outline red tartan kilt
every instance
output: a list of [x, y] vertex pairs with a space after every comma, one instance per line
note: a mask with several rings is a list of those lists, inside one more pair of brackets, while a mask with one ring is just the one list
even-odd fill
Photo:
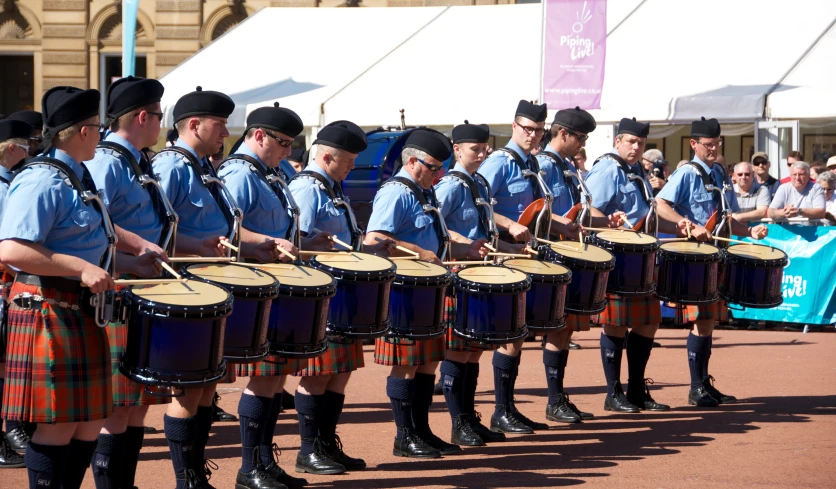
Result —
[[446, 344], [447, 350], [458, 352], [469, 352], [488, 351], [497, 349], [499, 345], [493, 344], [482, 344], [462, 338], [454, 332], [454, 326], [456, 322], [457, 302], [456, 297], [450, 296], [446, 296], [444, 313], [445, 313], [444, 321], [447, 326], [446, 333]]
[[299, 377], [312, 376], [321, 376], [332, 375], [351, 372], [356, 370], [365, 366], [364, 357], [363, 346], [361, 341], [353, 339], [341, 339], [333, 342], [334, 338], [329, 337], [328, 348], [322, 355], [304, 361], [300, 361], [298, 370], [294, 375]]
[[676, 324], [684, 324], [700, 320], [728, 321], [728, 307], [726, 302], [721, 299], [713, 303], [700, 305], [685, 305], [676, 309], [677, 313]]
[[446, 340], [444, 336], [429, 340], [418, 341], [401, 338], [384, 337], [375, 339], [375, 347], [374, 360], [376, 364], [387, 366], [421, 366], [444, 360]]
[[246, 377], [263, 377], [293, 375], [298, 369], [300, 364], [304, 363], [306, 360], [298, 360], [277, 356], [267, 356], [264, 361], [256, 363], [240, 364], [235, 364], [234, 369], [230, 368], [237, 376]]
[[567, 314], [566, 328], [567, 328], [571, 331], [590, 331], [590, 322], [591, 316], [585, 315]]
[[608, 301], [606, 309], [598, 315], [591, 316], [591, 321], [597, 324], [619, 327], [630, 327], [640, 325], [660, 324], [661, 320], [661, 313], [660, 300], [653, 295], [639, 296], [624, 296], [613, 294], [607, 294]]
[[133, 381], [119, 371], [119, 364], [121, 356], [127, 344], [128, 326], [122, 323], [109, 323], [106, 329], [111, 353], [113, 403], [114, 407], [123, 407], [146, 406], [171, 403], [170, 398], [146, 394], [144, 385]]
[[[39, 423], [61, 423], [93, 421], [105, 418], [111, 413], [113, 403], [111, 357], [106, 330], [95, 325], [94, 318], [83, 312], [51, 305], [45, 302], [39, 309], [25, 310], [12, 303], [9, 310], [9, 342], [7, 351], [6, 376], [1, 415], [3, 419]], [[27, 293], [73, 304], [80, 304], [80, 296], [24, 284], [14, 283], [9, 297]]]

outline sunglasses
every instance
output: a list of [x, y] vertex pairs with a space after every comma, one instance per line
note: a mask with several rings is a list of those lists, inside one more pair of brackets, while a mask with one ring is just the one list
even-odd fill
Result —
[[580, 142], [584, 142], [588, 140], [589, 136], [584, 134], [584, 135], [568, 130], [566, 130], [567, 133], [572, 136], [576, 137], [579, 141]]
[[757, 167], [761, 166], [765, 166], [769, 164], [768, 163], [767, 161], [760, 160], [756, 160], [756, 161], [752, 163], [752, 165]]
[[751, 173], [737, 173], [736, 176], [741, 177], [746, 177], [751, 176]]
[[287, 148], [292, 146], [294, 140], [292, 139], [283, 139], [277, 136], [270, 134], [265, 131], [265, 135], [277, 141], [281, 147]]
[[421, 159], [416, 157], [417, 160], [431, 171], [434, 172], [440, 171], [444, 168], [443, 164], [441, 165], [431, 165], [427, 163], [423, 160]]
[[29, 145], [21, 144], [15, 144], [14, 145], [23, 150], [28, 154], [30, 150], [30, 146]]

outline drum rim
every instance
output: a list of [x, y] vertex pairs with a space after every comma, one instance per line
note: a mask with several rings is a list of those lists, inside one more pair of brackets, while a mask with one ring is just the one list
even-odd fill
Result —
[[[567, 273], [563, 274], [542, 274], [535, 272], [530, 272], [518, 269], [509, 264], [503, 262], [503, 266], [526, 274], [532, 277], [532, 288], [535, 283], [542, 284], [567, 284], [571, 282], [572, 276], [572, 270], [561, 263], [551, 262], [546, 260], [542, 260], [520, 258], [505, 261], [521, 261], [525, 260], [540, 261], [561, 266], [567, 269]], [[534, 279], [536, 276], [537, 280]]]
[[660, 248], [661, 244], [658, 239], [652, 243], [624, 243], [608, 241], [600, 237], [598, 232], [593, 239], [593, 244], [608, 251], [612, 254], [614, 252], [655, 252]]
[[685, 253], [673, 250], [666, 250], [663, 244], [656, 253], [660, 260], [666, 260], [678, 262], [695, 263], [712, 263], [721, 261], [722, 257], [721, 249], [714, 247], [717, 251], [710, 253]]
[[274, 280], [274, 284], [262, 286], [250, 286], [225, 283], [203, 277], [189, 270], [190, 266], [201, 266], [206, 264], [200, 263], [188, 264], [181, 268], [181, 275], [187, 277], [191, 280], [198, 278], [208, 283], [222, 287], [232, 294], [234, 297], [244, 299], [257, 299], [270, 300], [278, 296], [280, 283], [278, 279], [270, 273], [262, 269], [255, 269], [241, 265], [230, 263], [222, 263], [217, 265], [236, 267], [240, 269], [250, 270], [254, 270], [267, 275]]
[[[573, 257], [569, 257], [561, 254], [546, 244], [545, 261], [549, 261], [561, 264], [571, 269], [576, 268], [587, 271], [612, 271], [615, 266], [615, 257], [610, 251], [601, 247], [597, 247], [610, 254], [611, 258], [605, 262], [595, 262], [588, 260], [584, 260]], [[560, 258], [558, 259], [548, 260], [550, 252]], [[588, 264], [592, 264], [594, 266], [588, 266]]]
[[779, 306], [783, 303], [783, 295], [779, 294], [777, 302], [767, 304], [763, 303], [741, 302], [733, 300], [733, 298], [727, 293], [729, 292], [719, 288], [718, 287], [718, 291], [721, 299], [729, 304], [734, 304], [739, 305], [750, 308], [759, 308], [764, 309], [773, 308]]
[[[470, 292], [493, 293], [511, 293], [526, 292], [531, 289], [533, 282], [529, 274], [500, 265], [496, 265], [497, 268], [504, 268], [522, 273], [526, 277], [519, 281], [501, 284], [492, 284], [480, 282], [476, 282], [460, 277], [459, 273], [468, 268], [465, 268], [453, 274], [453, 284], [457, 290]], [[487, 290], [484, 289], [487, 285]]]
[[443, 287], [451, 285], [453, 280], [452, 273], [448, 271], [444, 275], [436, 276], [417, 276], [397, 274], [392, 285], [404, 287], [415, 286], [430, 287], [434, 286]]
[[[187, 306], [175, 304], [171, 304], [150, 300], [133, 293], [133, 287], [130, 286], [121, 292], [126, 309], [136, 305], [140, 312], [151, 311], [153, 315], [161, 315], [167, 317], [172, 317], [202, 319], [216, 319], [225, 317], [231, 314], [234, 300], [234, 297], [229, 290], [216, 284], [198, 277], [190, 280], [199, 281], [222, 289], [227, 295], [225, 300], [217, 303], [200, 306]], [[209, 309], [209, 314], [205, 311]], [[201, 308], [196, 311], [195, 308]]]
[[321, 271], [327, 272], [336, 280], [345, 280], [361, 282], [392, 282], [396, 276], [396, 265], [390, 260], [384, 257], [380, 257], [390, 262], [391, 266], [387, 269], [376, 271], [361, 271], [349, 270], [335, 267], [317, 260], [317, 256], [315, 254], [308, 262], [308, 266]]
[[772, 247], [768, 247], [781, 252], [783, 256], [776, 258], [765, 259], [757, 258], [753, 256], [734, 253], [730, 250], [734, 247], [739, 246], [745, 247], [748, 245], [734, 245], [721, 251], [724, 256], [724, 259], [732, 263], [746, 263], [750, 266], [757, 268], [771, 268], [780, 266], [782, 268], [788, 264], [789, 260], [788, 255], [782, 250]]

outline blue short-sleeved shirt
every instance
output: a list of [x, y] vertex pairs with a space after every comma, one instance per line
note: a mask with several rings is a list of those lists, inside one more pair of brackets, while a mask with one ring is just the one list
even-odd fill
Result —
[[[352, 239], [351, 231], [345, 209], [335, 206], [327, 191], [317, 179], [301, 174], [289, 182], [289, 188], [300, 210], [299, 225], [299, 231], [311, 236], [314, 228], [330, 233], [346, 243], [351, 243]], [[323, 176], [333, 188], [334, 182], [318, 164], [311, 164], [306, 169]]]
[[[493, 199], [497, 199], [493, 209], [496, 213], [515, 221], [519, 218], [527, 206], [533, 202], [535, 195], [531, 180], [523, 177], [522, 172], [512, 156], [502, 151], [494, 151], [483, 163], [477, 172], [486, 179], [491, 189]], [[511, 149], [524, 158], [528, 156], [512, 140], [505, 147]]]
[[0, 218], [2, 218], [3, 212], [5, 205], [10, 183], [12, 179], [12, 173], [4, 167], [0, 166]]
[[[153, 170], [159, 177], [160, 184], [179, 217], [178, 232], [200, 240], [217, 236], [228, 236], [230, 229], [228, 219], [214, 198], [212, 193], [202, 182], [199, 175], [195, 174], [191, 167], [181, 156], [170, 153], [160, 153], [153, 161]], [[175, 145], [190, 152], [197, 158], [196, 152], [180, 138]], [[205, 172], [212, 174], [211, 165], [203, 159], [198, 158]]]
[[[544, 173], [543, 178], [546, 185], [552, 192], [553, 198], [552, 213], [563, 216], [576, 204], [573, 198], [570, 190], [567, 186], [562, 170], [551, 158], [541, 152], [536, 158], [539, 163], [541, 171]], [[547, 145], [545, 150], [555, 154], [559, 157], [562, 156], [551, 145]], [[574, 171], [574, 166], [565, 162], [566, 170]]]
[[[142, 187], [128, 161], [112, 151], [98, 148], [95, 157], [86, 164], [107, 208], [113, 223], [153, 243], [158, 243], [164, 225], [154, 206], [151, 196], [146, 189]], [[142, 154], [130, 143], [112, 131], [105, 137], [105, 141], [113, 142], [127, 149], [138, 163]]]
[[[219, 171], [219, 175], [232, 195], [243, 214], [243, 226], [254, 232], [274, 237], [285, 238], [292, 222], [290, 214], [285, 208], [283, 203], [273, 188], [250, 163], [242, 159], [229, 159]], [[268, 174], [272, 172], [244, 142], [238, 149], [236, 153], [254, 158]]]
[[[285, 181], [288, 181], [297, 173], [295, 169], [286, 159], [282, 159], [279, 164], [280, 173], [282, 173], [285, 178]], [[244, 146], [244, 144], [241, 145]]]
[[[644, 195], [636, 185], [629, 180], [617, 161], [612, 158], [604, 157], [597, 162], [588, 173], [586, 177], [586, 184], [591, 194], [592, 206], [608, 215], [620, 210], [625, 213], [630, 224], [634, 226], [646, 216], [649, 210]], [[640, 164], [636, 163], [633, 168], [640, 172]], [[616, 153], [614, 149], [609, 155]]]
[[[448, 228], [472, 240], [488, 237], [480, 225], [479, 213], [480, 211], [473, 200], [470, 188], [461, 181], [455, 177], [446, 176], [442, 178], [435, 187], [436, 196], [439, 202], [439, 208]], [[464, 178], [474, 181], [463, 166], [456, 164], [453, 170], [465, 174]], [[477, 181], [476, 184], [481, 197], [488, 200], [487, 189]]]
[[[367, 228], [369, 232], [377, 231], [389, 233], [399, 240], [407, 242], [426, 250], [438, 253], [441, 242], [435, 228], [433, 217], [424, 212], [420, 203], [409, 188], [400, 183], [394, 182], [382, 186], [375, 196], [372, 213]], [[402, 167], [396, 176], [415, 181]]]
[[[6, 202], [6, 207], [0, 227], [0, 240], [19, 239], [39, 244], [56, 253], [74, 256], [98, 266], [108, 244], [100, 213], [92, 203], [86, 205], [74, 188], [68, 184], [57, 169], [43, 164], [23, 169], [11, 183]], [[69, 166], [79, 179], [83, 178], [82, 166], [63, 151], [54, 148], [44, 155], [55, 158]]]
[[[671, 203], [675, 211], [680, 215], [686, 217], [692, 221], [704, 226], [718, 207], [714, 199], [714, 193], [706, 190], [699, 173], [689, 165], [683, 165], [670, 176], [667, 183], [656, 197]], [[694, 161], [702, 167], [709, 175], [713, 174], [716, 182], [720, 183], [722, 179], [720, 171], [714, 169], [695, 157]], [[731, 212], [737, 212], [737, 201], [733, 191], [726, 193], [728, 199], [731, 192], [729, 204]]]

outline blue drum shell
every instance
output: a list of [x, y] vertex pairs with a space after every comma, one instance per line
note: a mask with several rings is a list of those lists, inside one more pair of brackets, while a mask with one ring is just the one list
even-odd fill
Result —
[[659, 248], [658, 242], [651, 245], [644, 245], [615, 243], [596, 237], [595, 244], [609, 251], [615, 258], [615, 265], [613, 271], [609, 273], [606, 292], [610, 294], [617, 294], [626, 296], [633, 295], [649, 295], [654, 293], [656, 288], [655, 272], [656, 254]]
[[432, 338], [444, 334], [446, 327], [443, 319], [446, 293], [449, 286], [452, 282], [452, 277], [449, 273], [439, 277], [418, 277], [398, 275], [392, 285], [389, 301], [389, 317], [391, 321], [391, 335], [403, 338], [418, 339]]
[[336, 284], [333, 282], [327, 286], [317, 287], [289, 286], [281, 285], [279, 295], [273, 302], [270, 314], [268, 333], [271, 355], [285, 356], [299, 359], [315, 357], [327, 350], [326, 330], [329, 307], [331, 299], [336, 293]]
[[670, 252], [661, 247], [657, 254], [659, 261], [656, 295], [661, 301], [674, 302], [680, 304], [705, 304], [715, 302], [719, 299], [718, 284], [718, 270], [720, 258], [719, 254], [694, 255]]
[[722, 249], [724, 265], [721, 274], [719, 295], [727, 302], [751, 308], [773, 308], [783, 303], [782, 287], [783, 283], [783, 270], [789, 262], [786, 256], [779, 260], [757, 260], [734, 254]]
[[572, 278], [566, 290], [565, 311], [572, 314], [588, 315], [600, 313], [606, 308], [607, 301], [606, 296], [608, 278], [615, 265], [615, 258], [606, 261], [596, 262], [564, 256], [556, 252], [550, 247], [540, 248], [545, 260], [557, 263], [561, 263], [572, 271]]
[[488, 344], [503, 344], [528, 335], [526, 323], [526, 296], [532, 285], [531, 277], [526, 276], [525, 280], [516, 283], [496, 285], [488, 284], [475, 284], [455, 276], [454, 281], [457, 298], [456, 322], [454, 326], [454, 333], [466, 339]]

